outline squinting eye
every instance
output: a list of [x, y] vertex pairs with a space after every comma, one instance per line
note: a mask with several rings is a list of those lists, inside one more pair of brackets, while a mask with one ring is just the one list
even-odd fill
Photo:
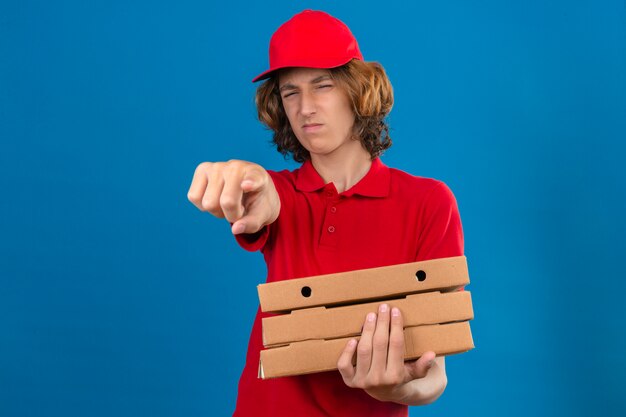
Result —
[[285, 94], [283, 97], [283, 98], [287, 98], [297, 93], [294, 92], [290, 92], [292, 93]]
[[332, 85], [320, 85], [319, 88], [323, 88], [332, 87]]

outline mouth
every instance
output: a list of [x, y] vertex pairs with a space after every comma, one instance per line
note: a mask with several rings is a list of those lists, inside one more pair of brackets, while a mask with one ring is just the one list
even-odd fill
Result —
[[323, 125], [319, 123], [312, 123], [308, 124], [304, 124], [302, 127], [305, 132], [313, 132], [319, 130]]

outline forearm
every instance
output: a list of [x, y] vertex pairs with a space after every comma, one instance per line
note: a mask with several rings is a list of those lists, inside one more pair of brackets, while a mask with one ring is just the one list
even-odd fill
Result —
[[413, 406], [430, 404], [440, 397], [446, 388], [447, 382], [447, 377], [445, 369], [445, 357], [437, 357], [433, 366], [425, 377], [411, 381], [404, 385], [400, 394], [400, 398], [394, 402]]

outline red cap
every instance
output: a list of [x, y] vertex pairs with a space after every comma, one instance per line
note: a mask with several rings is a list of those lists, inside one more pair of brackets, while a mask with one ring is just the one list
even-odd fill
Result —
[[270, 42], [269, 53], [270, 69], [251, 80], [255, 82], [270, 77], [272, 72], [278, 69], [289, 67], [332, 68], [343, 65], [354, 59], [363, 60], [357, 41], [349, 29], [344, 23], [332, 16], [322, 11], [304, 10], [280, 26], [272, 36]]

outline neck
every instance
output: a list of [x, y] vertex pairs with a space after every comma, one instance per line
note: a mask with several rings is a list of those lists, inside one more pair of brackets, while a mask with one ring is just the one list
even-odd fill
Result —
[[312, 164], [318, 173], [323, 179], [326, 184], [332, 182], [339, 194], [349, 189], [357, 183], [366, 175], [370, 168], [372, 163], [370, 155], [359, 143], [358, 149], [353, 149], [348, 155], [319, 155], [311, 154], [311, 160]]

